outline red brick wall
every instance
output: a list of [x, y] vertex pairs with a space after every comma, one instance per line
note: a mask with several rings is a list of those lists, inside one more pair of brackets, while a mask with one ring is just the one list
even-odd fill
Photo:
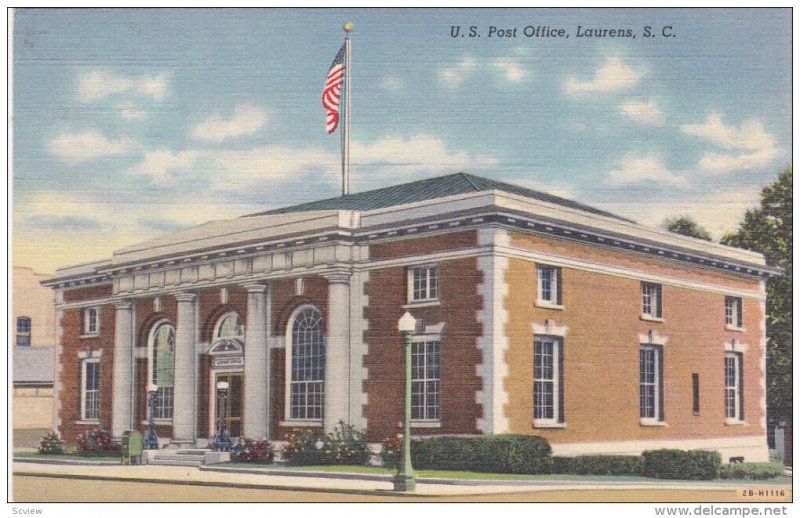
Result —
[[[441, 428], [414, 428], [413, 434], [469, 434], [478, 433], [476, 426], [482, 411], [475, 398], [475, 392], [481, 389], [481, 381], [476, 374], [476, 365], [482, 361], [482, 354], [477, 347], [477, 339], [481, 334], [481, 325], [477, 323], [476, 314], [482, 307], [482, 300], [477, 293], [477, 286], [483, 280], [475, 258], [439, 262], [440, 306], [411, 308], [410, 312], [417, 318], [425, 319], [428, 324], [446, 323], [442, 337], [441, 383]], [[364, 289], [370, 303], [364, 314], [369, 323], [365, 338], [369, 348], [365, 363], [370, 377], [364, 384], [369, 399], [365, 410], [370, 441], [397, 434], [403, 417], [404, 350], [401, 337], [397, 329], [397, 321], [405, 310], [402, 306], [407, 303], [406, 267], [396, 267], [372, 271]]]
[[446, 234], [370, 244], [369, 250], [371, 260], [377, 260], [401, 257], [406, 257], [451, 250], [475, 248], [478, 243], [477, 230], [468, 230]]
[[[62, 366], [60, 381], [63, 389], [59, 396], [61, 400], [59, 415], [61, 422], [59, 429], [62, 439], [74, 446], [76, 437], [84, 432], [101, 428], [110, 429], [111, 425], [113, 354], [115, 309], [113, 305], [108, 304], [100, 307], [100, 332], [98, 336], [82, 338], [82, 310], [78, 308], [64, 310], [61, 323], [63, 331], [62, 340], [63, 349], [58, 360]], [[99, 424], [80, 424], [81, 412], [81, 361], [79, 353], [88, 351], [103, 351], [100, 360], [101, 370], [100, 388], [101, 400]]]
[[95, 286], [65, 290], [63, 294], [64, 300], [66, 302], [74, 302], [100, 299], [112, 296], [112, 285], [98, 285], [100, 286]]

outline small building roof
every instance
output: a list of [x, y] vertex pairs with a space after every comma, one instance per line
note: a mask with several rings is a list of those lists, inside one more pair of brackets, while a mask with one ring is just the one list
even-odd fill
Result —
[[15, 386], [34, 385], [53, 385], [55, 376], [55, 347], [51, 346], [14, 346], [13, 355], [13, 382]]
[[407, 204], [455, 195], [495, 190], [502, 191], [590, 213], [614, 218], [623, 221], [632, 221], [608, 212], [577, 202], [520, 186], [476, 176], [462, 172], [358, 193], [304, 203], [296, 205], [250, 214], [244, 217], [283, 214], [293, 212], [336, 210], [344, 210], [365, 211]]

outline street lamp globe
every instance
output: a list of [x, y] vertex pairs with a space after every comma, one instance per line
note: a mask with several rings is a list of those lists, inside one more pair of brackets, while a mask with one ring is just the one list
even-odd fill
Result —
[[226, 381], [219, 381], [216, 386], [218, 390], [227, 390], [229, 387], [229, 383]]
[[402, 333], [411, 332], [415, 331], [416, 325], [416, 319], [409, 313], [411, 312], [406, 311], [403, 316], [399, 319], [398, 324], [398, 330]]

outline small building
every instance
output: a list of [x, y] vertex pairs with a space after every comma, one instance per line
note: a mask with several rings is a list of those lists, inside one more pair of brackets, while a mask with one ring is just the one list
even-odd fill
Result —
[[115, 251], [109, 259], [60, 269], [44, 284], [55, 290], [58, 322], [57, 426], [66, 441], [91, 428], [106, 427], [118, 438], [126, 429], [146, 429], [148, 385], [158, 386], [153, 415], [160, 438], [175, 445], [205, 446], [219, 423], [214, 385], [223, 380], [230, 384], [228, 425], [233, 435], [280, 440], [293, 428], [331, 432], [340, 421], [364, 430], [375, 443], [399, 432], [403, 409], [403, 347], [396, 321], [407, 310], [418, 320], [413, 342], [412, 435], [534, 434], [547, 438], [556, 454], [637, 454], [649, 448], [714, 449], [726, 460], [767, 461], [765, 390], [765, 279], [778, 273], [758, 254], [653, 229], [577, 202], [468, 174], [455, 174], [200, 225]]
[[12, 417], [13, 445], [16, 449], [37, 447], [42, 436], [53, 430], [54, 418], [53, 390], [55, 373], [55, 353], [56, 333], [54, 291], [42, 286], [41, 282], [53, 276], [34, 272], [31, 268], [15, 266], [12, 272], [12, 306], [11, 339], [13, 395], [12, 404], [13, 412]]

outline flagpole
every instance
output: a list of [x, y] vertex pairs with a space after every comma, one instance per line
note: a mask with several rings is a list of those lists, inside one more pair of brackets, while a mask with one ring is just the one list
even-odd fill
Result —
[[342, 26], [346, 34], [345, 41], [345, 53], [344, 68], [345, 76], [344, 81], [345, 85], [344, 114], [344, 126], [342, 136], [342, 195], [345, 196], [349, 194], [349, 170], [350, 162], [349, 158], [350, 144], [350, 73], [351, 41], [348, 35], [352, 29], [352, 24], [348, 22]]

